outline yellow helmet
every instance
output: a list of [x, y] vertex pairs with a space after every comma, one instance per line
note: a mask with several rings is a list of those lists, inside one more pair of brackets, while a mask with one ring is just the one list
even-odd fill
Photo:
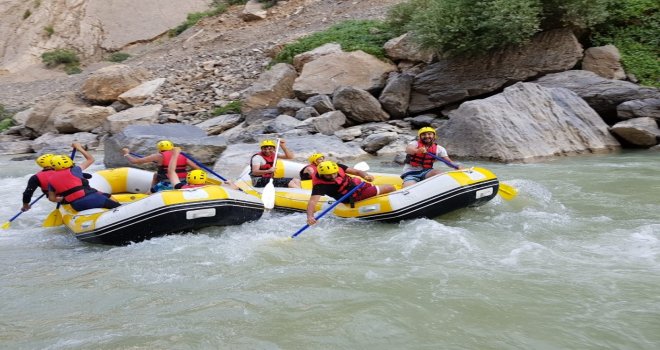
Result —
[[187, 173], [186, 180], [187, 184], [198, 185], [204, 184], [206, 183], [207, 175], [204, 171], [200, 170], [196, 169], [198, 170], [193, 170]]
[[319, 174], [324, 175], [331, 175], [337, 173], [339, 168], [337, 164], [335, 162], [331, 161], [325, 161], [321, 163], [317, 166], [317, 170]]
[[51, 163], [52, 167], [56, 170], [61, 170], [70, 168], [74, 166], [74, 164], [72, 160], [69, 156], [65, 155], [55, 155], [51, 157]]
[[35, 160], [36, 164], [43, 168], [48, 168], [52, 167], [51, 160], [51, 158], [55, 155], [51, 154], [44, 154], [40, 156]]
[[308, 159], [310, 164], [315, 164], [318, 159], [320, 158], [324, 158], [324, 155], [320, 153], [313, 153]]
[[167, 140], [162, 140], [157, 143], [157, 148], [159, 152], [168, 151], [173, 149], [174, 145], [171, 141]]
[[422, 135], [421, 134], [429, 132], [432, 132], [435, 136], [436, 134], [436, 130], [434, 128], [430, 127], [423, 127], [419, 129], [418, 133], [418, 137]]
[[266, 147], [270, 146], [272, 147], [276, 147], [276, 143], [272, 140], [268, 139], [267, 140], [263, 140], [260, 144], [260, 147]]

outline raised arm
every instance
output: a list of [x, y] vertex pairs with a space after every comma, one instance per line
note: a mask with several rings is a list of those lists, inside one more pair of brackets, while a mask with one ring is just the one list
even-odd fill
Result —
[[172, 150], [172, 156], [168, 165], [167, 171], [167, 175], [170, 182], [171, 182], [172, 186], [174, 186], [180, 182], [179, 178], [176, 172], [177, 163], [178, 157], [181, 151], [182, 150], [178, 147], [174, 147]]
[[284, 155], [283, 156], [279, 156], [279, 158], [284, 159], [292, 159], [296, 156], [295, 155], [286, 145], [286, 141], [284, 139], [280, 139], [280, 148], [284, 153]]
[[73, 143], [72, 146], [74, 148], [80, 153], [84, 156], [85, 160], [80, 166], [81, 169], [84, 170], [86, 169], [94, 163], [94, 157], [84, 149], [80, 143]]
[[130, 150], [127, 148], [122, 148], [123, 156], [132, 164], [142, 164], [151, 162], [155, 162], [160, 163], [161, 159], [162, 159], [162, 155], [158, 153], [156, 154], [152, 154], [141, 158], [137, 157], [134, 156], [130, 154]]

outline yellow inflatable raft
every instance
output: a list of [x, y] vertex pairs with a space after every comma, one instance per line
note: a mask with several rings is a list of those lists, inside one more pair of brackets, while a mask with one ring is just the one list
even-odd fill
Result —
[[118, 168], [95, 172], [89, 181], [91, 187], [103, 192], [112, 194], [112, 198], [122, 203], [120, 207], [113, 209], [93, 209], [77, 212], [69, 205], [62, 205], [59, 209], [65, 225], [79, 240], [92, 243], [123, 245], [165, 235], [184, 232], [209, 226], [239, 225], [245, 222], [260, 219], [264, 209], [262, 202], [256, 197], [231, 188], [215, 184], [189, 189], [163, 191], [153, 194], [147, 194], [152, 182], [153, 172], [132, 168]]

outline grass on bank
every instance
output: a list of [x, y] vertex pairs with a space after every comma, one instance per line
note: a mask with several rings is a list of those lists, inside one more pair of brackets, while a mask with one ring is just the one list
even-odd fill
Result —
[[212, 111], [212, 115], [214, 116], [218, 116], [222, 115], [235, 113], [236, 114], [240, 114], [241, 112], [241, 102], [239, 101], [233, 101], [223, 106], [217, 107]]
[[318, 32], [302, 38], [291, 44], [285, 46], [281, 52], [274, 59], [274, 63], [292, 63], [294, 55], [309, 51], [325, 44], [335, 42], [341, 45], [342, 49], [347, 52], [360, 50], [380, 58], [385, 58], [385, 52], [382, 45], [394, 36], [388, 31], [385, 23], [380, 21], [372, 20], [350, 20], [335, 25], [322, 32]]
[[131, 55], [127, 53], [123, 52], [114, 52], [108, 57], [108, 61], [117, 63], [122, 62], [129, 58], [130, 58]]
[[8, 111], [5, 108], [1, 103], [0, 106], [0, 132], [5, 130], [12, 126], [13, 124], [12, 115], [13, 114]]
[[187, 14], [186, 21], [174, 28], [169, 31], [169, 36], [174, 37], [179, 35], [189, 28], [193, 26], [198, 23], [202, 19], [208, 17], [212, 17], [225, 12], [228, 6], [225, 2], [218, 0], [214, 0], [211, 5], [212, 7], [210, 10], [202, 12], [195, 12]]

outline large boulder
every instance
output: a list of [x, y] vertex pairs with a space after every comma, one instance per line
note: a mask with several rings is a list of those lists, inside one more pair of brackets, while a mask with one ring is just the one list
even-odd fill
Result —
[[63, 133], [73, 133], [81, 131], [90, 132], [102, 126], [105, 122], [108, 116], [115, 114], [117, 112], [111, 107], [94, 106], [90, 107], [83, 107], [72, 110], [60, 115], [55, 116], [54, 121], [54, 125], [58, 132]]
[[337, 87], [348, 86], [372, 92], [383, 88], [388, 73], [396, 70], [396, 66], [382, 61], [375, 57], [359, 50], [351, 52], [342, 52], [325, 55], [305, 64], [299, 77], [295, 81], [293, 88], [295, 95], [301, 100], [305, 100], [312, 96], [321, 94], [330, 95]]
[[150, 77], [150, 73], [143, 68], [133, 67], [127, 65], [119, 64], [102, 68], [94, 72], [84, 82], [82, 88], [82, 95], [88, 100], [100, 103], [110, 103], [116, 101], [121, 94], [139, 85]]
[[618, 136], [630, 144], [639, 147], [651, 147], [657, 145], [660, 139], [660, 129], [655, 119], [647, 117], [640, 118], [636, 118], [620, 122], [611, 127], [611, 131]]
[[660, 122], [660, 98], [648, 98], [650, 99], [633, 100], [625, 102], [617, 106], [617, 116], [622, 119], [628, 119], [642, 117], [646, 117], [653, 118]]
[[379, 101], [368, 92], [361, 89], [349, 86], [343, 86], [336, 89], [333, 95], [333, 99], [334, 107], [345, 114], [347, 118], [360, 123], [375, 121], [384, 121], [389, 119], [389, 115], [382, 109]]
[[114, 167], [131, 166], [123, 155], [121, 149], [125, 147], [129, 148], [131, 152], [143, 156], [156, 153], [156, 142], [165, 139], [169, 140], [189, 154], [195, 159], [204, 164], [212, 164], [228, 145], [224, 136], [206, 136], [205, 131], [193, 125], [170, 124], [142, 126], [144, 125], [129, 126], [119, 133], [105, 140], [105, 148], [104, 163], [107, 168]]
[[593, 72], [606, 79], [611, 79], [622, 80], [626, 78], [626, 75], [620, 62], [621, 56], [617, 48], [611, 44], [599, 47], [592, 47], [586, 50], [582, 64], [582, 69]]
[[536, 83], [546, 87], [560, 87], [568, 89], [574, 92], [586, 101], [610, 125], [618, 121], [617, 114], [617, 106], [625, 101], [653, 98], [660, 98], [660, 92], [657, 88], [643, 87], [629, 82], [604, 78], [592, 72], [583, 70], [571, 70], [559, 73], [549, 74], [537, 80]]
[[385, 43], [383, 47], [388, 57], [389, 57], [396, 61], [402, 60], [416, 62], [431, 63], [435, 56], [434, 50], [422, 49], [419, 44], [415, 41], [412, 33], [406, 33], [398, 37], [391, 39]]
[[269, 70], [263, 73], [254, 84], [245, 91], [242, 102], [242, 108], [243, 112], [247, 112], [257, 109], [269, 107], [275, 107], [282, 98], [292, 98], [293, 94], [292, 87], [297, 74], [293, 66], [283, 63], [278, 63]]
[[478, 158], [504, 162], [531, 161], [545, 157], [591, 153], [604, 153], [620, 148], [620, 144], [609, 132], [607, 126], [593, 109], [583, 100], [570, 90], [561, 88], [546, 88], [534, 83], [517, 83], [497, 95], [485, 99], [466, 102], [450, 113], [450, 117], [443, 127], [437, 130], [439, 138], [451, 156], [462, 158]]
[[147, 105], [130, 108], [114, 114], [107, 117], [104, 123], [104, 127], [107, 132], [111, 134], [116, 134], [120, 132], [125, 128], [132, 125], [148, 125], [156, 123], [158, 119], [158, 116], [162, 108], [162, 105], [157, 104], [155, 105]]
[[520, 47], [505, 49], [488, 55], [471, 58], [451, 58], [441, 59], [436, 63], [429, 65], [427, 69], [415, 76], [409, 108], [409, 113], [416, 114], [459, 101], [493, 92], [505, 86], [540, 75], [567, 70], [575, 66], [582, 57], [582, 47], [569, 29], [561, 29], [541, 33], [533, 38], [530, 43]]

